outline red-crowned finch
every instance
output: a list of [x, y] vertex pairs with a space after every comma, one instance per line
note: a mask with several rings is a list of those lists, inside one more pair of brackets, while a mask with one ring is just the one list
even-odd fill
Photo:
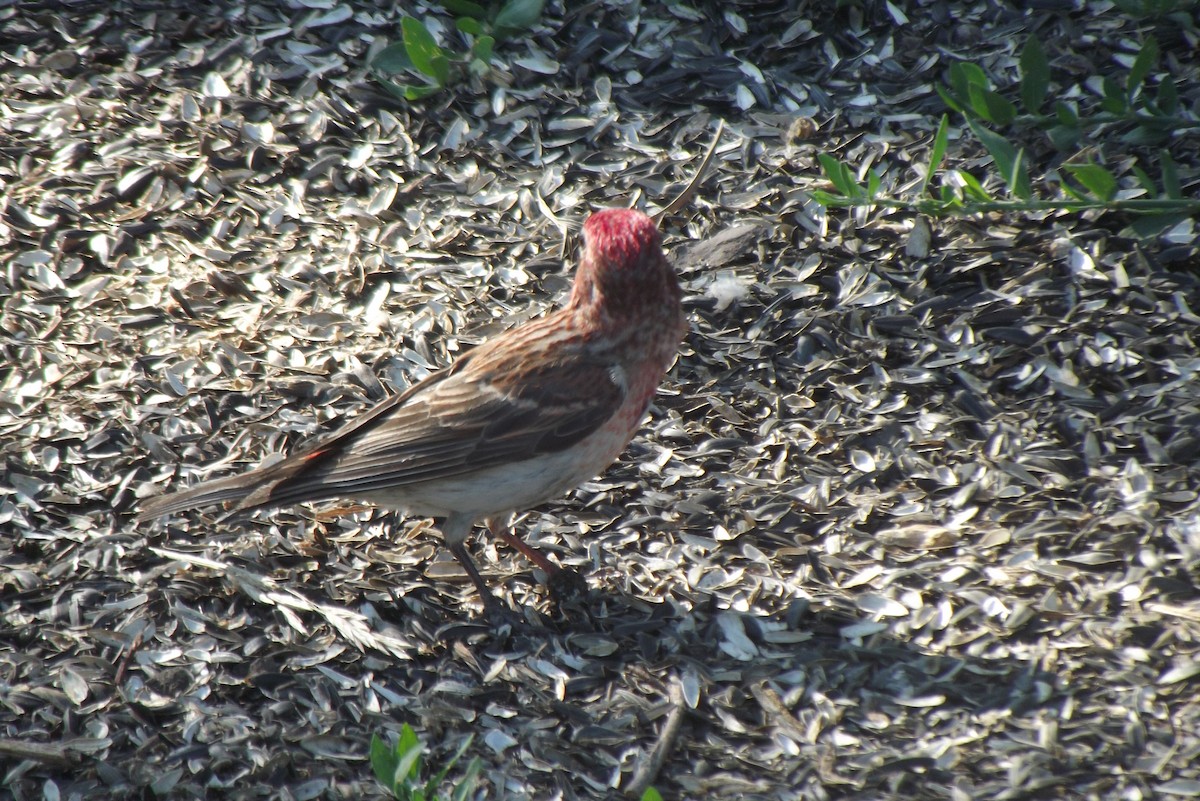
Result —
[[464, 543], [476, 521], [487, 520], [491, 530], [525, 554], [552, 577], [565, 572], [499, 524], [510, 512], [540, 505], [605, 470], [627, 446], [678, 349], [686, 327], [677, 275], [663, 254], [659, 232], [651, 218], [633, 209], [612, 209], [596, 212], [583, 225], [584, 251], [569, 299], [561, 309], [504, 333], [472, 349], [450, 367], [434, 373], [402, 393], [384, 401], [331, 434], [266, 467], [144, 502], [139, 520], [222, 502], [233, 502], [236, 511], [342, 498], [441, 519], [441, 534], [493, 612], [498, 605], [469, 556]]

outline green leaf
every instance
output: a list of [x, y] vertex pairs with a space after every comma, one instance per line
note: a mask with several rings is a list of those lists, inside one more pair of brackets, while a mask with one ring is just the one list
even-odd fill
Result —
[[1023, 201], [1032, 199], [1032, 191], [1031, 180], [1024, 162], [1026, 151], [1022, 147], [1017, 153], [1006, 180], [1014, 194]]
[[1139, 184], [1146, 192], [1152, 196], [1156, 196], [1159, 192], [1155, 182], [1143, 169], [1134, 164], [1131, 169]]
[[878, 194], [881, 184], [881, 177], [878, 171], [871, 169], [868, 172], [868, 179], [866, 193], [867, 199], [874, 199]]
[[1017, 112], [1016, 108], [1012, 103], [995, 92], [976, 85], [971, 85], [970, 92], [972, 107], [981, 118], [1001, 126], [1008, 125], [1015, 117]]
[[416, 86], [418, 85], [411, 85], [401, 84], [386, 80], [381, 80], [381, 83], [386, 90], [401, 100], [409, 101], [413, 101], [422, 99], [441, 90], [441, 87], [431, 84]]
[[641, 797], [640, 801], [663, 801], [663, 798], [657, 789], [651, 786], [644, 791]]
[[394, 793], [395, 777], [395, 771], [398, 759], [390, 745], [377, 734], [372, 734], [370, 746], [370, 762], [375, 778], [390, 791]]
[[496, 16], [493, 22], [493, 29], [497, 38], [504, 39], [534, 26], [540, 20], [544, 6], [544, 0], [509, 0]]
[[1167, 115], [1174, 115], [1178, 109], [1178, 95], [1173, 78], [1168, 75], [1162, 81], [1159, 86], [1156, 98], [1156, 105], [1160, 113]]
[[1055, 102], [1055, 113], [1059, 121], [1063, 126], [1070, 127], [1078, 127], [1079, 121], [1078, 115], [1073, 107], [1062, 101]]
[[1124, 113], [1128, 108], [1127, 99], [1115, 80], [1110, 77], [1106, 76], [1102, 78], [1101, 85], [1103, 94], [1101, 102], [1101, 108], [1111, 113], [1118, 114]]
[[1118, 186], [1118, 181], [1108, 169], [1096, 164], [1063, 164], [1064, 168], [1089, 191], [1094, 198], [1104, 201], [1109, 201], [1115, 196]]
[[468, 765], [463, 778], [459, 783], [450, 797], [450, 801], [467, 801], [477, 782], [482, 769], [482, 761], [477, 757], [472, 759]]
[[939, 201], [945, 208], [960, 208], [964, 205], [961, 191], [956, 191], [956, 187], [947, 184], [943, 184], [940, 189], [940, 196]]
[[1149, 35], [1132, 63], [1126, 83], [1127, 96], [1132, 101], [1147, 76], [1157, 63], [1159, 55], [1159, 49], [1155, 36]]
[[476, 36], [480, 35], [483, 29], [482, 25], [477, 18], [464, 16], [456, 19], [456, 27], [461, 32]]
[[1170, 133], [1158, 125], [1154, 125], [1145, 120], [1142, 124], [1122, 134], [1119, 138], [1121, 142], [1136, 146], [1159, 146], [1170, 138]]
[[1162, 170], [1162, 177], [1164, 190], [1166, 197], [1174, 199], [1182, 199], [1181, 185], [1179, 180], [1177, 168], [1168, 151], [1164, 149], [1160, 153], [1160, 163]]
[[404, 72], [413, 68], [413, 64], [407, 53], [406, 45], [401, 41], [387, 46], [377, 53], [371, 64], [374, 69], [385, 74], [392, 75]]
[[959, 170], [953, 171], [963, 183], [963, 191], [964, 197], [969, 197], [973, 200], [984, 202], [992, 201], [993, 199], [979, 181], [971, 174], [965, 171]]
[[424, 24], [412, 17], [404, 17], [401, 22], [403, 38], [407, 53], [413, 64], [415, 69], [430, 77], [440, 86], [445, 86], [449, 79], [449, 64], [443, 50], [438, 45]]
[[817, 189], [813, 189], [808, 191], [813, 200], [825, 207], [848, 207], [856, 205], [856, 201], [852, 198], [841, 195], [835, 195], [826, 191]]
[[1022, 163], [1024, 150], [1019, 151], [1004, 138], [973, 120], [967, 121], [973, 132], [991, 156], [1002, 178], [1016, 197], [1027, 200], [1032, 197], [1031, 181], [1028, 172]]
[[420, 100], [439, 91], [441, 87], [434, 85], [427, 85], [425, 86], [408, 86], [405, 90], [405, 97], [409, 100]]
[[1049, 84], [1050, 68], [1044, 49], [1037, 37], [1032, 35], [1027, 39], [1020, 56], [1020, 69], [1021, 77], [1020, 94], [1026, 110], [1032, 113], [1038, 113], [1044, 103]]
[[930, 155], [930, 161], [920, 189], [921, 194], [926, 191], [933, 175], [940, 167], [948, 146], [948, 115], [943, 114], [933, 140]]
[[858, 183], [848, 166], [829, 155], [823, 153], [818, 154], [818, 158], [827, 177], [844, 196], [857, 199], [862, 198], [864, 194], [862, 188]]
[[402, 754], [407, 753], [420, 746], [419, 739], [415, 732], [409, 724], [405, 723], [402, 726], [400, 737], [398, 738], [397, 747], [398, 752]]
[[432, 797], [449, 772], [470, 746], [473, 739], [473, 735], [468, 735], [460, 745], [456, 752], [447, 762], [441, 771], [427, 782], [425, 786], [425, 790], [426, 794]]
[[936, 85], [935, 90], [949, 109], [956, 112], [966, 114], [964, 106], [952, 92], [952, 91], [940, 85]]
[[941, 217], [954, 210], [962, 207], [961, 199], [955, 198], [949, 201], [945, 201], [934, 199], [920, 199], [916, 201], [916, 208], [919, 213], [925, 214], [930, 216]]
[[949, 74], [950, 84], [959, 98], [967, 98], [970, 86], [979, 86], [983, 88], [990, 88], [990, 83], [985, 72], [976, 64], [969, 62], [956, 62], [949, 67]]
[[491, 35], [485, 35], [478, 38], [472, 48], [472, 53], [475, 58], [485, 63], [490, 62], [492, 58], [495, 40]]
[[393, 786], [395, 794], [400, 795], [401, 791], [408, 790], [410, 795], [416, 795], [419, 791], [413, 792], [416, 788], [412, 787], [417, 783], [419, 772], [419, 766], [421, 759], [421, 750], [419, 746], [417, 749], [407, 752], [400, 757], [395, 770], [395, 778]]
[[1095, 202], [1095, 199], [1090, 196], [1080, 189], [1075, 187], [1069, 182], [1059, 176], [1059, 184], [1063, 191], [1071, 198], [1084, 202]]
[[1051, 128], [1046, 133], [1057, 150], [1064, 152], [1069, 152], [1075, 149], [1081, 137], [1082, 133], [1080, 128], [1075, 126], [1058, 125]]
[[436, 92], [442, 91], [441, 87], [428, 84], [421, 86], [411, 86], [407, 84], [398, 84], [392, 80], [385, 80], [380, 77], [379, 82], [387, 90], [388, 94], [396, 97], [403, 101], [417, 101], [429, 96]]
[[478, 19], [482, 19], [486, 18], [488, 13], [487, 9], [483, 6], [470, 0], [442, 0], [442, 6], [453, 13]]

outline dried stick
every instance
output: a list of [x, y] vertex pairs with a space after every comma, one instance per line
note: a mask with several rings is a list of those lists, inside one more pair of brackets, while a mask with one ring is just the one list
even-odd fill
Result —
[[653, 748], [648, 755], [637, 764], [630, 782], [625, 791], [626, 797], [638, 799], [654, 781], [679, 736], [683, 719], [686, 709], [681, 682], [677, 676], [673, 675], [668, 692], [668, 697], [671, 707]]
[[714, 155], [723, 133], [724, 126], [723, 121], [718, 120], [717, 128], [712, 141], [699, 166], [692, 180], [684, 190], [662, 210], [653, 216], [656, 222], [676, 212], [687, 204], [695, 194], [707, 171], [709, 165]]

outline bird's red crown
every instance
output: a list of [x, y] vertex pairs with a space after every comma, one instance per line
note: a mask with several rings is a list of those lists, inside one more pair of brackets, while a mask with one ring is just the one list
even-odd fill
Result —
[[646, 253], [660, 253], [661, 239], [654, 221], [644, 213], [631, 209], [604, 209], [595, 213], [584, 223], [583, 230], [588, 247], [594, 254], [613, 266], [633, 266], [639, 264]]

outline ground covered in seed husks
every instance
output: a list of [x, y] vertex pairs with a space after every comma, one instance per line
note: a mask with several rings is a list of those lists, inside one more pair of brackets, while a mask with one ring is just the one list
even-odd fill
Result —
[[[1009, 86], [1023, 39], [1036, 30], [1060, 76], [1085, 93], [1087, 77], [1122, 68], [1151, 31], [1178, 86], [1183, 115], [1197, 110], [1196, 26], [1128, 16], [1105, 0], [1063, 0], [1021, 11], [988, 3], [552, 3], [531, 33], [498, 46], [492, 71], [409, 105], [368, 74], [368, 58], [399, 35], [402, 10], [387, 2], [316, 0], [179, 3], [86, 0], [0, 4], [0, 349], [0, 799], [381, 799], [367, 759], [370, 737], [413, 726], [436, 768], [466, 740], [484, 767], [476, 799], [611, 798], [654, 786], [667, 798], [1129, 798], [1200, 795], [1200, 386], [1198, 252], [1189, 222], [1139, 243], [1119, 215], [1045, 213], [924, 221], [899, 210], [822, 211], [806, 193], [823, 186], [816, 153], [876, 166], [893, 192], [918, 185], [943, 105], [934, 90], [950, 64], [968, 58]], [[480, 340], [554, 306], [569, 285], [579, 223], [599, 206], [665, 207], [691, 180], [720, 120], [726, 130], [695, 198], [661, 225], [684, 281], [691, 334], [642, 431], [616, 466], [569, 496], [517, 518], [517, 531], [587, 577], [591, 595], [559, 608], [522, 557], [490, 540], [471, 543], [489, 582], [543, 631], [496, 629], [482, 618], [478, 596], [426, 522], [335, 504], [223, 519], [219, 509], [134, 524], [140, 498], [259, 464], [448, 363]], [[985, 152], [954, 116], [949, 164], [992, 175]], [[1195, 127], [1168, 142], [1186, 195], [1198, 187]], [[409, 8], [455, 48], [454, 21], [438, 4]]]

